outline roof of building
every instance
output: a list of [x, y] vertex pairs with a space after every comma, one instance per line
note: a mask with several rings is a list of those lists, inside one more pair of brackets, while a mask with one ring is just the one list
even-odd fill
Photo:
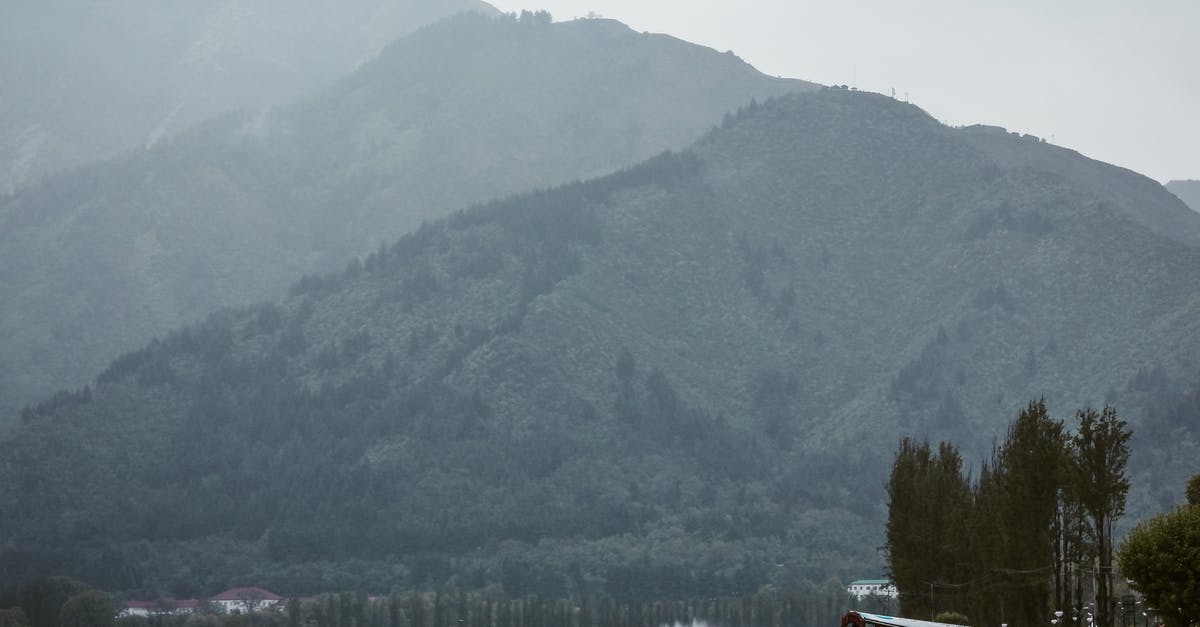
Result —
[[891, 584], [890, 580], [884, 579], [864, 579], [862, 580], [858, 580], [851, 582], [850, 586], [859, 585], [889, 585]]
[[210, 598], [211, 601], [282, 601], [283, 598], [267, 590], [256, 587], [239, 587], [229, 589]]

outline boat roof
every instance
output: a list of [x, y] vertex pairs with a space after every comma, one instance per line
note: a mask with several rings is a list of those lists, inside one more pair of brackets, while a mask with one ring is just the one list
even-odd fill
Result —
[[853, 612], [862, 617], [863, 621], [869, 625], [907, 627], [964, 627], [966, 626], [907, 618], [889, 616], [855, 611]]

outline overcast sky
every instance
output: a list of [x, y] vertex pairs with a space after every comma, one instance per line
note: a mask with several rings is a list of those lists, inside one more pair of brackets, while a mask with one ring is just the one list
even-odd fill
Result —
[[637, 30], [665, 33], [722, 51], [731, 50], [765, 73], [805, 79], [824, 84], [851, 84], [867, 90], [904, 95], [942, 121], [953, 124], [989, 123], [1040, 136], [1101, 160], [1133, 169], [1161, 181], [1200, 176], [1200, 15], [1200, 0], [743, 0], [739, 1], [673, 0], [493, 0], [501, 10], [546, 9], [559, 21], [594, 13], [624, 22]]

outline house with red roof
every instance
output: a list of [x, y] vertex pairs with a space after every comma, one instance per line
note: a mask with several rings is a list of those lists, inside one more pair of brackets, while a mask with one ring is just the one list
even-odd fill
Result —
[[161, 599], [153, 601], [127, 601], [119, 613], [118, 617], [131, 616], [155, 616], [187, 614], [196, 612], [203, 603], [214, 609], [228, 614], [241, 613], [249, 613], [266, 610], [282, 609], [286, 602], [282, 597], [262, 588], [254, 587], [241, 587], [229, 589], [205, 600], [189, 599], [184, 600], [168, 599]]

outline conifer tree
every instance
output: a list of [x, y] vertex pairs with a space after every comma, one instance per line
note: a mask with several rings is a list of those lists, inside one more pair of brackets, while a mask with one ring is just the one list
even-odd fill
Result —
[[1111, 407], [1078, 411], [1078, 433], [1069, 437], [1062, 422], [1049, 416], [1043, 399], [1023, 408], [989, 461], [981, 466], [979, 479], [971, 489], [961, 474], [961, 460], [952, 446], [943, 443], [935, 456], [927, 444], [918, 445], [908, 438], [901, 443], [887, 488], [890, 498], [886, 545], [892, 577], [900, 592], [902, 613], [918, 618], [935, 611], [964, 611], [977, 623], [1041, 624], [1055, 610], [1064, 610], [1068, 616], [1080, 615], [1084, 566], [1094, 559], [1098, 562], [1096, 627], [1112, 627], [1112, 522], [1123, 513], [1129, 484], [1125, 472], [1130, 432]]
[[1112, 522], [1124, 513], [1129, 483], [1125, 470], [1130, 453], [1128, 445], [1131, 435], [1126, 423], [1118, 418], [1115, 408], [1106, 405], [1100, 413], [1091, 408], [1077, 412], [1079, 427], [1073, 441], [1076, 457], [1076, 485], [1080, 504], [1087, 518], [1088, 532], [1095, 544], [1099, 572], [1096, 577], [1096, 627], [1113, 627], [1113, 606], [1115, 602], [1112, 595], [1113, 557], [1113, 541]]
[[937, 453], [933, 453], [928, 443], [918, 444], [906, 437], [901, 443], [887, 487], [890, 500], [886, 534], [891, 576], [900, 593], [901, 612], [909, 616], [931, 616], [935, 610], [963, 609], [962, 595], [941, 593], [957, 590], [959, 581], [968, 570], [967, 530], [970, 511], [970, 489], [962, 474], [962, 460], [956, 448], [946, 443], [940, 444]]
[[1043, 399], [1027, 405], [1012, 424], [1000, 453], [997, 475], [1002, 501], [1000, 519], [1005, 527], [1003, 553], [993, 567], [995, 575], [1016, 592], [1007, 601], [1007, 620], [1017, 623], [1038, 624], [1050, 611], [1051, 594], [1049, 573], [1052, 567], [1056, 540], [1054, 530], [1058, 507], [1059, 489], [1064, 477], [1066, 439], [1062, 422], [1051, 418]]

